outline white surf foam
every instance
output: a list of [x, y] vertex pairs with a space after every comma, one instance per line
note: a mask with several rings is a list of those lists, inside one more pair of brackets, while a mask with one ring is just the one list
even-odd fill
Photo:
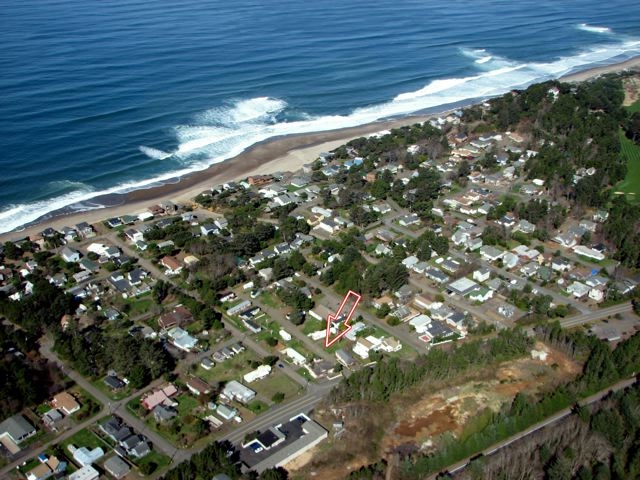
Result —
[[580, 30], [592, 33], [603, 34], [612, 34], [613, 32], [609, 27], [595, 26], [589, 25], [585, 23], [581, 23], [576, 27]]
[[142, 145], [139, 146], [139, 150], [150, 158], [158, 160], [163, 160], [172, 156], [172, 153], [166, 152], [159, 149]]
[[466, 77], [433, 80], [415, 91], [400, 93], [388, 102], [357, 109], [346, 115], [319, 116], [299, 115], [300, 120], [278, 121], [278, 115], [286, 113], [287, 105], [284, 100], [265, 97], [236, 101], [224, 106], [206, 110], [195, 118], [193, 124], [177, 126], [174, 130], [177, 146], [175, 153], [183, 168], [140, 181], [126, 183], [96, 192], [75, 192], [43, 202], [14, 206], [0, 213], [0, 232], [10, 231], [35, 220], [52, 211], [102, 195], [148, 188], [205, 168], [233, 157], [255, 144], [273, 137], [331, 130], [363, 125], [384, 118], [400, 116], [450, 105], [456, 105], [503, 94], [513, 88], [523, 88], [533, 83], [559, 77], [588, 67], [621, 61], [640, 54], [640, 39], [630, 39], [612, 44], [586, 49], [578, 54], [544, 63], [519, 63], [479, 50], [471, 57], [477, 60], [489, 56], [494, 57], [481, 65], [485, 71]]

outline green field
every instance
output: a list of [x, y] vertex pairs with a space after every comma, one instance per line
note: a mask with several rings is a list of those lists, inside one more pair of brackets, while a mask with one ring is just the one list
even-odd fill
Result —
[[624, 180], [619, 183], [615, 188], [615, 192], [623, 192], [626, 194], [627, 200], [637, 202], [640, 197], [640, 146], [635, 144], [624, 135], [624, 132], [620, 131], [620, 137], [622, 152], [626, 159], [627, 163], [627, 174]]
[[207, 370], [198, 365], [195, 374], [211, 384], [218, 382], [225, 382], [234, 379], [239, 380], [241, 376], [254, 369], [250, 366], [250, 362], [259, 360], [258, 356], [249, 350], [245, 351], [232, 357], [219, 364], [217, 363], [211, 370]]
[[107, 443], [90, 430], [85, 428], [79, 431], [69, 438], [63, 441], [61, 445], [64, 451], [67, 452], [68, 445], [73, 445], [78, 448], [85, 447], [92, 449], [99, 447], [103, 448], [106, 452], [110, 447]]
[[640, 100], [637, 100], [637, 101], [627, 107], [626, 108], [629, 113], [634, 113], [640, 111]]
[[280, 392], [284, 394], [286, 399], [296, 396], [302, 387], [292, 380], [280, 371], [276, 371], [264, 379], [252, 383], [248, 386], [253, 389], [265, 399], [270, 400], [275, 393]]

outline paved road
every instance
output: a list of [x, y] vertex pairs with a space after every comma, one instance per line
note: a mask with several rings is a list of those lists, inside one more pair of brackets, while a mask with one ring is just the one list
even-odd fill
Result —
[[[569, 407], [562, 410], [542, 421], [530, 427], [529, 428], [483, 450], [480, 454], [486, 456], [491, 455], [513, 443], [566, 417], [572, 413], [573, 407]], [[588, 405], [597, 402], [612, 391], [619, 391], [632, 385], [636, 382], [636, 378], [632, 377], [621, 381], [610, 387], [602, 390], [579, 402], [580, 405]], [[468, 457], [455, 464], [451, 465], [443, 471], [451, 473], [455, 473], [465, 468], [478, 454], [474, 454], [472, 457]], [[430, 475], [429, 479], [435, 479], [439, 474]]]
[[624, 303], [615, 305], [586, 313], [565, 318], [560, 321], [561, 326], [564, 328], [569, 328], [605, 318], [609, 316], [628, 312], [632, 310], [631, 302], [626, 302]]
[[268, 411], [257, 417], [252, 421], [231, 432], [219, 440], [227, 440], [234, 444], [240, 444], [243, 440], [246, 434], [257, 430], [261, 430], [273, 425], [289, 419], [294, 415], [302, 412], [307, 413], [314, 408], [331, 389], [339, 383], [340, 379], [336, 379], [319, 385], [314, 386], [313, 391], [309, 391], [307, 394], [292, 401], [272, 408]]

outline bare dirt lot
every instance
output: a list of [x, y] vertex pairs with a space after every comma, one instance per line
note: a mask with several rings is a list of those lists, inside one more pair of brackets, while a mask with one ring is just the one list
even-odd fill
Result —
[[292, 467], [292, 479], [303, 478], [342, 479], [351, 471], [382, 458], [391, 459], [393, 454], [428, 450], [444, 432], [460, 435], [469, 419], [488, 409], [496, 411], [506, 402], [510, 402], [519, 391], [534, 393], [543, 387], [547, 389], [560, 382], [565, 382], [579, 373], [582, 366], [564, 355], [538, 343], [535, 348], [545, 350], [549, 353], [545, 362], [528, 357], [501, 364], [496, 368], [475, 372], [457, 384], [422, 385], [395, 397], [386, 405], [372, 405], [362, 404], [342, 406], [338, 409], [321, 411], [320, 418], [324, 425], [330, 425], [338, 417], [344, 421], [345, 430], [337, 439], [332, 432], [327, 443], [317, 449], [313, 457]]
[[625, 106], [631, 105], [637, 101], [640, 97], [640, 74], [632, 77], [627, 78], [624, 82], [625, 98], [623, 104]]

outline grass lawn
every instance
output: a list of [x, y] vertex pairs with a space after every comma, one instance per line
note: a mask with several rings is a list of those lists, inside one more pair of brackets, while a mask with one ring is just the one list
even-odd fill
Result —
[[619, 134], [620, 138], [622, 152], [626, 159], [628, 171], [626, 177], [615, 187], [615, 191], [625, 192], [628, 201], [637, 202], [640, 197], [640, 146], [635, 144], [625, 136], [624, 132], [621, 130]]
[[69, 438], [62, 442], [63, 451], [68, 452], [67, 446], [71, 444], [77, 447], [86, 447], [90, 449], [100, 447], [106, 450], [110, 448], [108, 444], [89, 429], [86, 428], [79, 431]]
[[180, 418], [191, 413], [193, 409], [199, 406], [199, 403], [195, 396], [188, 393], [185, 393], [175, 398], [178, 403], [177, 409], [178, 415]]
[[215, 382], [228, 381], [234, 379], [238, 379], [244, 374], [252, 370], [250, 362], [259, 360], [255, 353], [248, 349], [219, 364], [218, 363], [210, 370], [205, 370], [199, 364], [194, 374], [211, 383]]
[[169, 465], [171, 460], [168, 456], [161, 453], [153, 449], [149, 454], [145, 455], [143, 458], [139, 459], [136, 463], [139, 468], [144, 468], [143, 465], [150, 465], [152, 464], [156, 466], [147, 470], [152, 473]]
[[630, 105], [626, 107], [627, 111], [630, 113], [634, 113], [640, 111], [640, 100], [637, 100], [637, 101]]
[[75, 421], [83, 421], [99, 413], [102, 407], [102, 405], [91, 395], [85, 390], [78, 385], [75, 385], [69, 389], [69, 392], [74, 395], [80, 404], [81, 408], [71, 416]]
[[247, 408], [252, 412], [256, 414], [259, 414], [269, 409], [268, 405], [263, 402], [259, 400], [254, 400], [247, 405]]
[[19, 471], [24, 474], [25, 474], [36, 467], [40, 464], [40, 461], [36, 458], [34, 458], [28, 461], [27, 461], [25, 465], [19, 467]]
[[275, 373], [273, 373], [266, 378], [252, 383], [250, 387], [263, 397], [270, 400], [275, 393], [280, 392], [284, 394], [286, 399], [296, 396], [302, 387], [294, 381], [276, 369]]
[[154, 304], [153, 300], [150, 296], [150, 292], [140, 298], [134, 299], [127, 302], [127, 305], [129, 305], [128, 312], [129, 317], [133, 318], [139, 315], [146, 313], [151, 309]]
[[270, 307], [278, 309], [282, 308], [282, 304], [273, 293], [269, 292], [263, 291], [259, 297], [261, 302]]
[[223, 314], [223, 321], [226, 321], [230, 322], [238, 329], [243, 332], [247, 332], [247, 329], [239, 318], [235, 316], [229, 316], [225, 314]]
[[326, 329], [326, 321], [323, 321], [308, 317], [304, 323], [302, 327], [302, 332], [307, 335], [313, 332]]

